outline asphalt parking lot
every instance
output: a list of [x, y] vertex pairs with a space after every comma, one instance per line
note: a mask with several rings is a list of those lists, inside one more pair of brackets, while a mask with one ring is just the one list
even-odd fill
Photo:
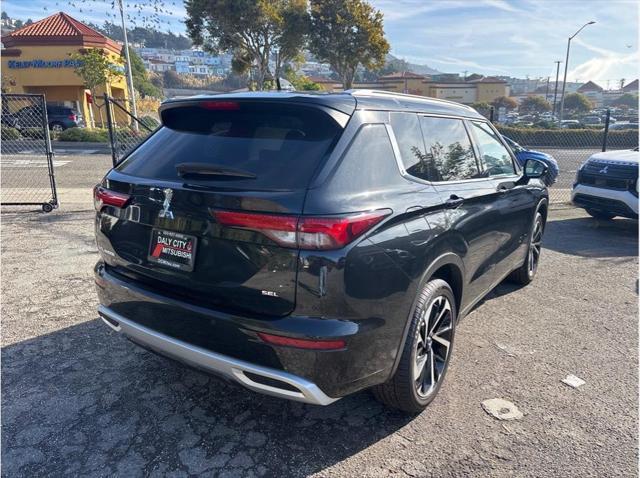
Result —
[[[48, 215], [23, 209], [2, 209], [2, 476], [263, 476], [438, 476], [637, 476], [638, 363], [637, 274], [638, 245], [637, 222], [623, 219], [599, 223], [576, 209], [554, 210], [547, 228], [539, 274], [535, 282], [524, 289], [502, 284], [459, 325], [450, 372], [438, 398], [426, 411], [414, 419], [383, 408], [365, 391], [325, 407], [314, 407], [258, 395], [148, 353], [123, 340], [97, 319], [92, 271], [97, 255], [93, 239], [93, 214], [87, 188], [62, 187], [62, 208]], [[500, 421], [484, 412], [480, 402], [493, 398], [509, 399], [524, 414], [520, 420]], [[587, 382], [576, 390], [560, 382], [571, 373]]]

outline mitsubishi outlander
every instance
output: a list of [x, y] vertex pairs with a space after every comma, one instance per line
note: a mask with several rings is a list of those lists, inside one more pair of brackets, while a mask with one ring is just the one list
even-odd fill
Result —
[[95, 268], [100, 316], [110, 327], [145, 348], [239, 383], [254, 391], [323, 406], [368, 387], [385, 404], [414, 414], [424, 409], [441, 388], [451, 357], [457, 323], [471, 308], [506, 277], [525, 285], [536, 276], [548, 207], [545, 164], [531, 158], [521, 169], [507, 145], [489, 122], [470, 107], [437, 99], [371, 91], [349, 91], [337, 94], [245, 93], [171, 100], [160, 106], [161, 127], [105, 176], [94, 192], [96, 241], [101, 257]]

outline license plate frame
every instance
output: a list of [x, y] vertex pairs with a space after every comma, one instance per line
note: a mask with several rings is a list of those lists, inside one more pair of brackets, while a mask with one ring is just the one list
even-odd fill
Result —
[[176, 270], [188, 272], [192, 272], [194, 268], [197, 243], [197, 237], [190, 235], [162, 229], [153, 228], [151, 234], [148, 256], [149, 261], [162, 266]]

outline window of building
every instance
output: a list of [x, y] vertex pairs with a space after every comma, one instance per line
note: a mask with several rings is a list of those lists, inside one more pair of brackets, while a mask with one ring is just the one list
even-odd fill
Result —
[[446, 118], [441, 118], [422, 116], [420, 121], [425, 147], [425, 152], [417, 157], [417, 161], [410, 167], [406, 169], [408, 173], [419, 178], [435, 182], [444, 181], [456, 181], [477, 178], [481, 176], [470, 140], [462, 120]]

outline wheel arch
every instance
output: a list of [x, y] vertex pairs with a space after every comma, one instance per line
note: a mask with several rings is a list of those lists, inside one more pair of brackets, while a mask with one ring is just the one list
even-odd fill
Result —
[[398, 347], [395, 360], [390, 375], [392, 377], [397, 369], [407, 337], [411, 322], [411, 319], [416, 308], [419, 295], [423, 288], [431, 279], [438, 278], [443, 280], [449, 284], [453, 291], [456, 304], [456, 309], [457, 315], [460, 311], [464, 288], [464, 265], [462, 259], [457, 255], [451, 252], [447, 252], [437, 257], [427, 268], [420, 279], [417, 286], [412, 304], [404, 326], [402, 338]]
[[536, 211], [541, 213], [543, 218], [543, 223], [546, 224], [548, 215], [548, 206], [549, 206], [547, 198], [542, 198], [538, 203], [537, 208], [536, 206]]

